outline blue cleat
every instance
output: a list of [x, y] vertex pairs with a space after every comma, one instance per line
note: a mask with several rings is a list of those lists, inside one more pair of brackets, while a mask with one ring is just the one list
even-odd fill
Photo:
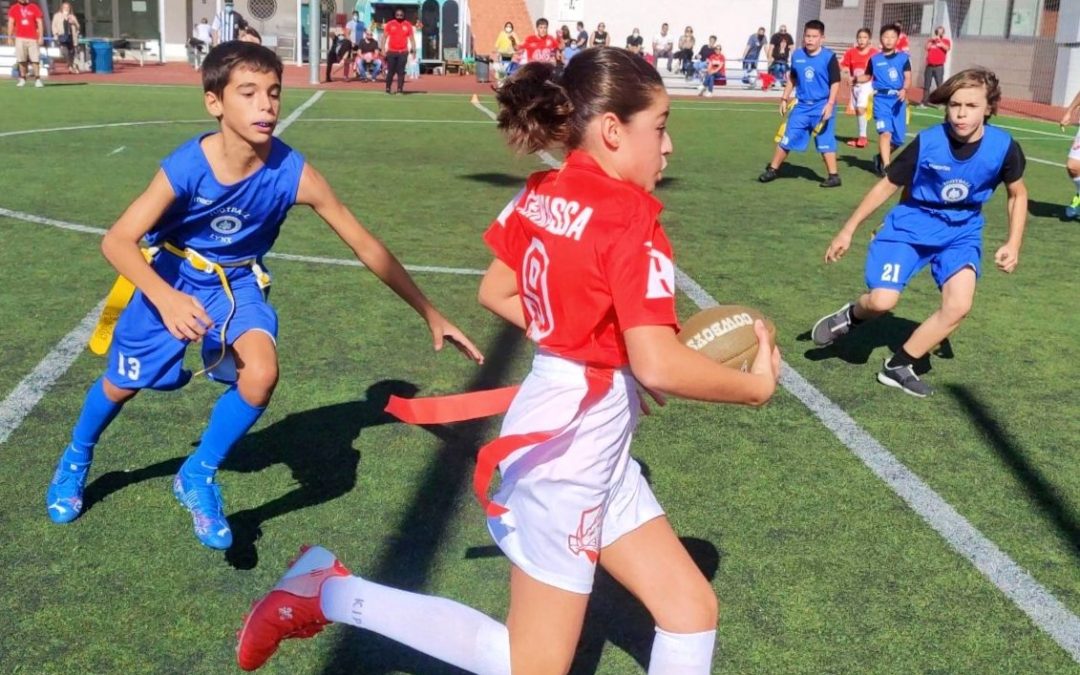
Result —
[[1068, 219], [1075, 219], [1080, 218], [1080, 195], [1077, 195], [1072, 201], [1070, 205], [1065, 208], [1065, 217]]
[[46, 498], [47, 513], [54, 523], [63, 524], [71, 522], [78, 518], [82, 511], [83, 505], [83, 493], [90, 466], [89, 463], [82, 464], [69, 462], [62, 456], [47, 491]]
[[192, 513], [195, 535], [203, 545], [215, 550], [224, 550], [230, 547], [233, 540], [231, 530], [223, 512], [223, 504], [219, 485], [211, 480], [203, 481], [186, 476], [183, 471], [176, 475], [173, 485], [173, 493], [180, 503]]

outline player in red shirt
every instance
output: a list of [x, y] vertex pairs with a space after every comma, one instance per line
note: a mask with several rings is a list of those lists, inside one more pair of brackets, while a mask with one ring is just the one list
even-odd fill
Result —
[[542, 17], [536, 21], [536, 34], [528, 36], [523, 43], [524, 59], [521, 64], [538, 62], [554, 65], [557, 61], [561, 43], [555, 37], [548, 35], [548, 21]]
[[899, 21], [895, 22], [895, 25], [898, 36], [896, 46], [896, 51], [900, 52], [909, 53], [910, 51], [910, 43], [909, 36], [903, 31], [903, 23]]
[[780, 358], [760, 321], [755, 328], [761, 347], [749, 373], [725, 368], [683, 345], [676, 337], [675, 276], [671, 247], [658, 218], [662, 205], [652, 194], [673, 146], [666, 130], [670, 102], [657, 69], [625, 50], [601, 46], [575, 55], [557, 80], [551, 64], [529, 63], [499, 88], [499, 125], [516, 149], [535, 152], [558, 144], [568, 151], [562, 168], [532, 175], [484, 236], [495, 257], [480, 285], [482, 305], [524, 330], [538, 346], [532, 368], [508, 410], [500, 438], [480, 451], [478, 470], [490, 465], [492, 447], [503, 453], [501, 487], [487, 506], [489, 530], [510, 561], [510, 610], [505, 624], [450, 600], [402, 592], [349, 574], [329, 551], [309, 549], [255, 608], [240, 634], [238, 654], [242, 668], [257, 668], [285, 637], [308, 637], [333, 620], [366, 628], [473, 673], [567, 673], [575, 654], [597, 563], [645, 604], [657, 624], [650, 660], [650, 673], [709, 674], [717, 619], [716, 594], [676, 536], [629, 450], [639, 405], [638, 382], [652, 390], [694, 399], [760, 405], [774, 393]]
[[40, 76], [39, 49], [43, 44], [44, 30], [43, 14], [37, 4], [32, 4], [25, 0], [19, 0], [9, 7], [6, 33], [11, 37], [15, 50], [15, 58], [19, 71], [18, 87], [25, 86], [28, 70], [35, 81], [35, 86], [39, 88], [43, 86]]
[[383, 28], [383, 37], [380, 49], [385, 56], [386, 68], [386, 94], [393, 94], [392, 85], [396, 74], [398, 79], [397, 93], [403, 93], [405, 78], [405, 71], [409, 54], [415, 52], [414, 25], [405, 19], [405, 13], [403, 9], [399, 8], [394, 11], [394, 19], [386, 22]]
[[852, 104], [856, 111], [858, 126], [858, 139], [846, 141], [849, 146], [862, 148], [867, 146], [867, 121], [866, 113], [872, 89], [870, 82], [871, 77], [866, 74], [867, 66], [871, 57], [877, 53], [877, 49], [872, 46], [872, 34], [869, 28], [862, 28], [858, 31], [856, 45], [845, 52], [840, 63], [841, 68], [848, 74], [851, 90]]

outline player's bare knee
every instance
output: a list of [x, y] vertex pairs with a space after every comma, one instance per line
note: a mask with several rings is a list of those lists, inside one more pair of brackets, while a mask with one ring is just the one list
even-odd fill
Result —
[[973, 298], [955, 298], [947, 300], [943, 303], [941, 311], [944, 319], [951, 324], [958, 324], [970, 313], [973, 303]]
[[241, 393], [248, 402], [254, 405], [263, 405], [268, 401], [274, 390], [278, 381], [279, 373], [276, 361], [266, 363], [249, 363], [239, 372], [239, 386]]
[[899, 298], [899, 294], [892, 292], [886, 292], [873, 291], [869, 295], [865, 303], [865, 308], [876, 316], [892, 310], [896, 305]]
[[1070, 177], [1076, 179], [1074, 178], [1080, 177], [1080, 160], [1069, 159], [1066, 164], [1066, 169]]
[[710, 584], [703, 577], [699, 584], [695, 584], [693, 589], [670, 598], [662, 607], [655, 608], [653, 619], [662, 630], [674, 633], [696, 633], [716, 629], [719, 617], [719, 603], [715, 592]]
[[102, 383], [104, 392], [107, 398], [114, 403], [123, 403], [131, 399], [138, 393], [139, 389], [126, 389], [118, 387], [110, 382], [107, 378], [102, 378]]

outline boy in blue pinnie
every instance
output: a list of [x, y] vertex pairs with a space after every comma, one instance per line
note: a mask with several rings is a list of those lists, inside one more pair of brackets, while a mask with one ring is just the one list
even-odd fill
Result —
[[873, 115], [879, 143], [879, 154], [875, 156], [874, 165], [876, 174], [883, 177], [891, 161], [892, 153], [905, 142], [907, 123], [907, 90], [911, 84], [911, 68], [909, 54], [896, 50], [901, 29], [893, 23], [882, 27], [880, 33], [881, 51], [871, 57], [866, 71], [873, 89]]
[[[817, 19], [805, 23], [803, 35], [803, 47], [794, 52], [780, 104], [780, 114], [788, 119], [781, 128], [780, 137], [772, 159], [758, 179], [762, 184], [776, 180], [780, 168], [792, 150], [803, 152], [813, 138], [817, 151], [822, 154], [828, 175], [819, 185], [824, 188], [840, 187], [841, 183], [837, 164], [834, 111], [840, 83], [840, 68], [834, 52], [824, 46], [825, 25]], [[788, 111], [794, 89], [795, 105]]]
[[982, 207], [1002, 182], [1007, 190], [1008, 237], [993, 257], [998, 269], [1011, 274], [1017, 267], [1027, 212], [1027, 190], [1023, 180], [1025, 158], [1021, 148], [1008, 133], [987, 123], [1002, 96], [998, 80], [991, 71], [976, 68], [957, 73], [929, 96], [932, 103], [946, 105], [946, 122], [922, 131], [888, 168], [887, 176], [870, 190], [826, 250], [825, 263], [838, 262], [851, 246], [852, 237], [860, 224], [902, 187], [901, 202], [891, 209], [869, 247], [864, 275], [869, 291], [818, 321], [810, 331], [816, 346], [828, 346], [860, 324], [893, 309], [910, 279], [928, 264], [942, 295], [942, 306], [925, 320], [892, 357], [886, 360], [876, 379], [881, 383], [920, 398], [932, 394], [932, 388], [915, 374], [914, 364], [950, 335], [970, 311], [981, 266], [983, 224]]
[[[116, 323], [105, 372], [91, 387], [46, 495], [47, 514], [56, 523], [67, 523], [81, 515], [82, 497], [96, 442], [124, 404], [143, 389], [170, 390], [184, 386], [192, 375], [181, 368], [187, 345], [201, 341], [204, 372], [229, 386], [216, 403], [197, 449], [181, 467], [173, 482], [174, 495], [192, 513], [196, 538], [207, 547], [226, 550], [233, 541], [214, 474], [232, 446], [260, 419], [278, 382], [277, 317], [265, 294], [269, 278], [261, 265], [293, 204], [308, 204], [354, 252], [357, 258], [426, 320], [437, 351], [447, 340], [478, 362], [482, 357], [465, 335], [437, 311], [390, 252], [360, 224], [323, 178], [300, 154], [273, 136], [280, 109], [282, 63], [271, 50], [256, 44], [234, 41], [212, 48], [202, 66], [204, 94], [207, 111], [219, 121], [219, 130], [189, 140], [166, 158], [148, 187], [126, 210], [103, 238], [102, 251], [111, 264], [138, 289]], [[145, 237], [151, 247], [145, 257], [138, 243]]]

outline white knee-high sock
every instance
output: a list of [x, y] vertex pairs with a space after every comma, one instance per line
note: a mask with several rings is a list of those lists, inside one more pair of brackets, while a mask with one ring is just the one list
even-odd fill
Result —
[[482, 675], [510, 675], [509, 633], [504, 625], [469, 607], [443, 598], [412, 593], [376, 584], [355, 576], [327, 579], [321, 593], [321, 607], [324, 614], [331, 621], [349, 624], [372, 631], [455, 666]]
[[716, 630], [686, 634], [670, 633], [657, 626], [649, 664], [648, 675], [708, 675], [711, 670], [712, 657], [715, 641]]
[[868, 121], [865, 116], [865, 115], [857, 113], [858, 120], [859, 137], [866, 137], [867, 133], [867, 129]]

